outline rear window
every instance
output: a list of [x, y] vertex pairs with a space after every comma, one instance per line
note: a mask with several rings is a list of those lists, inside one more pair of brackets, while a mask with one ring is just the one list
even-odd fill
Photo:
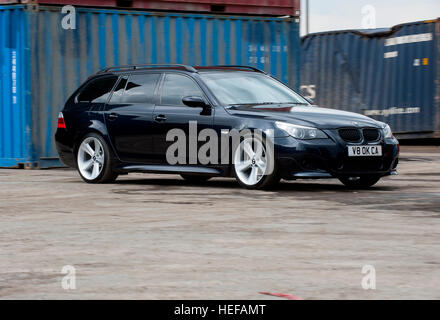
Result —
[[119, 76], [112, 75], [112, 76], [103, 77], [93, 80], [88, 84], [86, 86], [77, 97], [77, 102], [96, 103], [106, 103], [111, 92]]

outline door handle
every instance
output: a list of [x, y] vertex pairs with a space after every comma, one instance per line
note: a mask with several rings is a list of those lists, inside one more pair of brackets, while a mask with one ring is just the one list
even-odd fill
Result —
[[108, 116], [108, 119], [111, 120], [111, 121], [116, 119], [117, 117], [118, 119], [118, 115], [114, 113], [110, 113]]
[[157, 122], [163, 122], [167, 120], [166, 116], [161, 114], [159, 115], [158, 115], [153, 119]]

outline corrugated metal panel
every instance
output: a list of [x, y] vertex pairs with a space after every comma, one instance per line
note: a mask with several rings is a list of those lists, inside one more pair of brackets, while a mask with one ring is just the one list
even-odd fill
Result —
[[58, 113], [71, 93], [90, 75], [107, 66], [130, 64], [161, 63], [181, 63], [194, 65], [242, 64], [255, 66], [265, 70], [295, 88], [299, 87], [299, 56], [300, 44], [298, 23], [293, 19], [187, 14], [155, 13], [82, 8], [77, 10], [76, 30], [64, 30], [61, 26], [62, 15], [59, 8], [51, 7], [40, 7], [39, 12], [26, 11], [22, 19], [30, 26], [29, 33], [30, 61], [22, 64], [31, 77], [30, 84], [21, 88], [19, 92], [25, 92], [27, 87], [31, 94], [31, 102], [22, 106], [28, 111], [32, 105], [32, 120], [30, 124], [32, 135], [32, 155], [29, 159], [38, 162], [43, 158], [52, 158], [57, 156], [53, 138]]
[[0, 166], [14, 166], [18, 163], [25, 163], [31, 157], [28, 140], [30, 132], [29, 123], [29, 116], [27, 109], [29, 102], [26, 88], [28, 76], [27, 70], [28, 60], [26, 48], [28, 38], [25, 13], [19, 8], [6, 9], [0, 10], [0, 160]]
[[437, 69], [439, 65], [439, 21], [413, 23], [396, 26], [390, 31], [383, 31], [363, 33], [358, 31], [345, 31], [314, 34], [306, 36], [302, 42], [301, 87], [303, 94], [314, 97], [315, 102], [321, 106], [352, 111], [365, 114], [390, 124], [395, 132], [404, 134], [432, 132], [439, 131], [440, 98], [438, 88], [440, 79]]
[[[300, 0], [154, 0], [128, 0], [123, 1], [113, 0], [33, 0], [32, 3], [47, 4], [84, 6], [101, 7], [123, 7], [127, 8], [163, 10], [201, 12], [219, 12], [229, 14], [242, 14], [265, 15], [286, 15], [299, 16], [300, 4]], [[9, 3], [19, 3], [24, 1], [14, 0], [0, 0], [0, 3], [4, 2]]]

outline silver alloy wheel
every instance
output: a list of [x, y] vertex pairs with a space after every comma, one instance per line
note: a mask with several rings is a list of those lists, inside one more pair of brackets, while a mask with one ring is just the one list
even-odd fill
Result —
[[79, 169], [83, 177], [89, 180], [93, 180], [97, 178], [103, 170], [105, 158], [104, 149], [101, 143], [97, 138], [93, 137], [87, 137], [81, 144], [78, 150], [77, 161]]
[[260, 182], [266, 172], [267, 166], [267, 159], [265, 147], [259, 139], [249, 137], [245, 139], [238, 145], [234, 158], [234, 166], [236, 174], [242, 183], [250, 186], [255, 185]]

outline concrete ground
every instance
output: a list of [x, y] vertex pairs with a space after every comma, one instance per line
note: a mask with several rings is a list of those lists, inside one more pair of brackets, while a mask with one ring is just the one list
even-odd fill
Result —
[[[399, 176], [382, 179], [376, 187], [366, 191], [347, 190], [336, 180], [284, 182], [273, 192], [243, 190], [231, 179], [214, 179], [205, 185], [189, 185], [175, 175], [130, 174], [109, 185], [89, 185], [82, 182], [76, 171], [63, 169], [33, 171], [0, 169], [0, 299], [42, 298], [93, 299], [267, 299], [259, 291], [286, 293], [309, 299], [440, 299], [440, 147], [403, 147]], [[363, 265], [373, 265], [376, 273], [376, 290], [364, 290], [361, 285]], [[62, 267], [72, 265], [76, 271], [76, 290], [62, 289]]]

